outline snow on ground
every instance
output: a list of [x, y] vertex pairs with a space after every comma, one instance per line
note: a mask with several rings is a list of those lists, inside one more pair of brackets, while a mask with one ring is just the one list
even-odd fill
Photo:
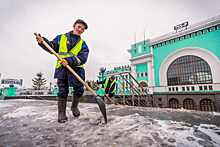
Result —
[[67, 112], [68, 122], [64, 124], [57, 123], [57, 106], [55, 101], [33, 100], [2, 100], [0, 103], [0, 146], [35, 147], [51, 146], [70, 147], [74, 146], [79, 147], [146, 147], [150, 146], [154, 147], [167, 146], [188, 147], [203, 146], [212, 146], [216, 147], [220, 146], [220, 116], [212, 113], [200, 112], [182, 109], [178, 110], [168, 109], [152, 108], [136, 107], [116, 105], [107, 105], [108, 124], [104, 124], [103, 119], [99, 110], [97, 104], [80, 103], [81, 116], [78, 119], [73, 117], [70, 110], [70, 103], [68, 103]]
[[216, 116], [220, 116], [220, 113], [218, 112], [209, 112]]

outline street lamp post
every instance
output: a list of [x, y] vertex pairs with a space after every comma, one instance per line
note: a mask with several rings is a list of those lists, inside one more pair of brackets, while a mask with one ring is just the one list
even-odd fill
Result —
[[105, 67], [101, 67], [100, 69], [101, 77], [101, 81], [105, 80], [104, 79], [104, 74], [106, 70], [106, 68]]

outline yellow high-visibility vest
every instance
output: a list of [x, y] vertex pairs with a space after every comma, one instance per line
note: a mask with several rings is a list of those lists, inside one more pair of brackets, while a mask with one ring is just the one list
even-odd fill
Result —
[[[110, 78], [107, 78], [104, 84], [104, 91], [106, 89]], [[112, 86], [115, 82], [116, 84], [116, 79], [114, 79], [111, 83], [110, 87], [109, 88], [110, 90]], [[115, 91], [115, 87], [113, 91], [114, 93]]]
[[[81, 51], [82, 45], [84, 41], [80, 38], [80, 40], [68, 53], [67, 42], [67, 37], [64, 33], [63, 35], [61, 35], [59, 46], [59, 51], [58, 53], [62, 59], [63, 57], [64, 59], [68, 57], [77, 56], [80, 51]], [[58, 59], [56, 63], [56, 68], [60, 68], [62, 65]], [[83, 69], [84, 65], [85, 64], [81, 65], [77, 66], [78, 67], [82, 67]], [[79, 60], [78, 57], [77, 59]]]

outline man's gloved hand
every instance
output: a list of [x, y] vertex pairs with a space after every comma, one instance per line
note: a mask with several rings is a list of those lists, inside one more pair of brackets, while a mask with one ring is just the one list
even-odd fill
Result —
[[106, 94], [103, 96], [108, 97], [109, 97], [109, 94]]
[[42, 44], [44, 40], [42, 36], [38, 33], [39, 34], [35, 33], [37, 42], [40, 44]]
[[68, 64], [67, 60], [63, 59], [59, 62], [65, 67], [68, 65]]

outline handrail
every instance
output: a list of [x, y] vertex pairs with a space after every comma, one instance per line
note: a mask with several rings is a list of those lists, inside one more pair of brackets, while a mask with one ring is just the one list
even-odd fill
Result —
[[126, 83], [128, 83], [133, 90], [135, 90], [135, 92], [139, 95], [141, 95], [139, 91], [138, 91], [136, 87], [134, 89], [134, 85], [133, 85], [125, 78], [119, 73], [119, 74], [123, 79], [124, 81], [125, 79]]

